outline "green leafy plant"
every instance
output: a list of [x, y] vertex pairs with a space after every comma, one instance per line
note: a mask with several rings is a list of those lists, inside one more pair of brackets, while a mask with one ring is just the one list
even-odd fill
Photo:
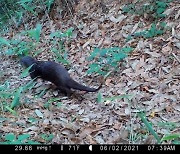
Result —
[[12, 133], [9, 133], [5, 135], [3, 139], [1, 136], [1, 140], [4, 140], [4, 142], [1, 141], [0, 144], [41, 144], [39, 142], [33, 141], [28, 138], [30, 138], [30, 134], [25, 134], [19, 135], [17, 136]]
[[148, 0], [148, 1], [145, 5], [142, 0], [140, 2], [139, 0], [139, 5], [137, 4], [129, 4], [123, 7], [123, 9], [122, 9], [124, 13], [128, 13], [141, 15], [145, 14], [145, 13], [150, 15], [154, 18], [156, 19], [165, 17], [165, 14], [162, 13], [167, 9], [168, 5], [171, 0]]
[[138, 115], [141, 119], [147, 128], [157, 141], [157, 143], [160, 143], [161, 141], [158, 135], [154, 130], [152, 127], [152, 126], [148, 121], [145, 116], [144, 113], [140, 112], [139, 111]]
[[159, 26], [159, 30], [157, 27], [154, 23], [152, 24], [150, 29], [139, 33], [135, 33], [134, 36], [137, 37], [141, 36], [145, 38], [150, 38], [160, 35], [164, 33], [166, 23], [165, 25], [165, 23], [161, 23]]
[[[7, 81], [3, 84], [0, 85], [0, 109], [3, 111], [8, 111], [15, 115], [17, 115], [16, 111], [13, 109], [21, 104], [21, 103], [20, 99], [23, 94], [28, 90], [32, 89], [32, 87], [37, 83], [33, 81], [35, 80], [32, 80], [30, 81], [26, 84], [16, 89], [11, 89], [10, 86], [9, 82]], [[27, 68], [22, 73], [21, 77], [25, 77], [27, 74], [27, 70], [29, 70], [31, 66]]]
[[28, 118], [28, 122], [31, 122], [29, 123], [34, 124], [38, 122], [38, 119], [31, 116]]
[[128, 54], [134, 49], [130, 47], [121, 48], [117, 47], [113, 47], [111, 48], [106, 48], [102, 49], [96, 48], [94, 50], [91, 54], [91, 55], [88, 59], [88, 60], [92, 60], [94, 59], [98, 62], [93, 63], [90, 65], [88, 71], [86, 72], [90, 74], [93, 73], [97, 73], [104, 76], [108, 74], [112, 69], [117, 70], [119, 65], [120, 60], [121, 61], [128, 56]]
[[42, 28], [41, 24], [37, 24], [35, 29], [34, 29], [27, 31], [28, 35], [32, 38], [36, 40], [38, 43], [40, 39], [41, 28]]
[[157, 25], [153, 23], [150, 28], [150, 29], [144, 31], [133, 33], [135, 34], [130, 35], [127, 37], [127, 41], [132, 39], [133, 38], [141, 37], [146, 38], [151, 38], [155, 37], [159, 35], [162, 35], [165, 31], [166, 24], [163, 22], [161, 22], [157, 27]]
[[158, 125], [159, 127], [164, 128], [165, 128], [171, 131], [175, 129], [180, 126], [180, 124], [178, 124], [174, 122], [159, 122]]
[[146, 13], [147, 14], [151, 17], [149, 17], [151, 20], [152, 18], [154, 23], [152, 24], [150, 29], [141, 32], [137, 32], [132, 35], [129, 35], [126, 40], [127, 41], [132, 40], [130, 39], [138, 37], [149, 38], [156, 37], [156, 36], [161, 35], [165, 32], [165, 28], [166, 24], [163, 22], [158, 23], [158, 19], [161, 18], [165, 17], [165, 14], [162, 13], [167, 9], [168, 5], [171, 0], [156, 0], [158, 1], [152, 0], [148, 0], [147, 3], [143, 4], [145, 3], [141, 0], [136, 4], [129, 4], [125, 6], [124, 5], [123, 11], [124, 13], [128, 13], [142, 15]]
[[158, 124], [159, 128], [162, 128], [167, 130], [167, 133], [161, 138], [161, 142], [170, 142], [174, 144], [180, 144], [180, 134], [176, 133], [170, 133], [172, 132], [177, 129], [178, 129], [180, 125], [179, 123], [171, 122], [159, 122]]
[[2, 26], [3, 28], [5, 24], [6, 25], [8, 20], [12, 18], [14, 15], [15, 13], [16, 15], [16, 9], [17, 11], [19, 7], [18, 3], [17, 5], [18, 0], [1, 0], [0, 7], [0, 15], [1, 13], [0, 20], [0, 25], [2, 30]]
[[166, 141], [172, 141], [173, 140], [177, 142], [178, 140], [180, 143], [180, 134], [167, 134], [169, 135], [165, 135], [165, 136], [161, 138], [161, 142]]
[[[57, 31], [51, 33], [50, 35], [50, 39], [54, 39], [57, 40], [58, 38], [61, 39], [68, 37], [71, 37], [73, 33], [74, 28], [70, 27], [72, 28], [67, 29], [65, 32]], [[57, 42], [58, 41], [53, 42], [56, 44]]]
[[45, 2], [46, 8], [47, 6], [47, 11], [49, 12], [52, 4], [53, 4], [55, 0], [46, 0]]
[[9, 84], [9, 83], [7, 80], [5, 83], [0, 85], [0, 108], [2, 112], [7, 110], [7, 106], [8, 107], [10, 102], [12, 101], [12, 97], [14, 96], [14, 91], [10, 89]]
[[25, 10], [32, 13], [36, 15], [35, 8], [37, 7], [35, 5], [31, 5], [33, 4], [33, 0], [19, 0], [18, 4]]
[[37, 42], [39, 42], [40, 38], [41, 29], [41, 25], [39, 24], [37, 24], [35, 28], [27, 31], [25, 31], [20, 34], [21, 38], [27, 35], [28, 36], [33, 39], [29, 40], [30, 39], [26, 40], [17, 39], [7, 40], [3, 38], [0, 38], [0, 41], [1, 45], [7, 46], [5, 48], [5, 54], [8, 55], [16, 55], [18, 56], [27, 55], [31, 52], [35, 50], [37, 46]]
[[23, 78], [28, 76], [29, 75], [29, 71], [32, 67], [34, 65], [32, 65], [28, 67], [21, 73], [20, 78]]
[[[19, 56], [24, 55], [28, 55], [29, 53], [30, 52], [34, 50], [36, 46], [36, 45], [33, 40], [29, 40], [25, 41], [27, 40], [16, 39], [8, 40], [4, 38], [1, 37], [0, 40], [0, 47], [6, 51], [3, 52], [7, 55], [15, 55]], [[33, 34], [31, 34], [32, 37], [36, 37], [37, 40], [39, 40], [39, 33], [37, 34], [34, 32], [40, 32], [36, 30], [36, 27]], [[23, 34], [27, 34], [27, 32], [25, 33], [21, 33]], [[32, 32], [33, 32], [33, 30], [29, 31]]]
[[46, 11], [47, 13], [50, 11], [52, 4], [53, 6], [54, 0], [35, 0], [37, 1], [31, 0], [1, 0], [0, 7], [0, 15], [1, 13], [0, 20], [0, 28], [2, 29], [8, 25], [8, 24], [11, 25], [13, 24], [16, 27], [20, 26], [23, 22], [23, 18], [26, 17], [26, 18], [30, 18], [33, 16], [37, 16], [39, 13], [44, 12]]
[[[7, 55], [15, 55], [21, 57], [21, 56], [28, 55], [33, 52], [35, 53], [38, 52], [38, 53], [40, 52], [35, 50], [37, 49], [39, 44], [38, 44], [41, 38], [41, 31], [42, 27], [41, 24], [37, 24], [35, 28], [30, 30], [24, 31], [19, 34], [21, 37], [19, 38], [27, 38], [25, 39], [17, 39], [8, 40], [4, 38], [0, 37], [0, 47], [6, 51], [3, 52]], [[55, 54], [57, 62], [61, 62], [64, 64], [69, 64], [69, 63], [67, 59], [67, 52], [64, 47], [64, 43], [65, 39], [69, 38], [72, 36], [73, 28], [70, 28], [65, 31], [66, 32], [57, 31], [50, 34], [50, 39], [45, 40], [50, 44], [52, 44], [51, 51]]]
[[23, 88], [24, 87], [20, 87], [15, 91], [13, 100], [10, 107], [12, 109], [20, 104], [20, 96], [22, 92]]
[[20, 105], [20, 99], [23, 89], [24, 88], [20, 86], [18, 89], [10, 89], [8, 86], [6, 89], [2, 88], [4, 85], [1, 85], [0, 94], [0, 106], [2, 111], [8, 111], [15, 115], [17, 115], [16, 111], [13, 109], [16, 107], [19, 105]]
[[71, 37], [73, 32], [74, 28], [70, 28], [65, 31], [66, 32], [57, 31], [50, 34], [50, 37], [52, 45], [51, 51], [55, 54], [56, 58], [57, 61], [62, 63], [66, 65], [69, 65], [69, 61], [67, 59], [67, 52], [64, 47], [64, 41], [67, 37], [67, 39]]
[[0, 44], [1, 46], [5, 45], [10, 46], [10, 42], [7, 40], [1, 37], [0, 38]]
[[11, 46], [8, 46], [7, 50], [5, 50], [5, 54], [8, 55], [15, 55], [19, 56], [24, 55], [28, 55], [30, 51], [31, 51], [35, 48], [34, 44], [30, 41], [29, 42], [27, 41], [15, 40], [13, 40], [10, 42]]

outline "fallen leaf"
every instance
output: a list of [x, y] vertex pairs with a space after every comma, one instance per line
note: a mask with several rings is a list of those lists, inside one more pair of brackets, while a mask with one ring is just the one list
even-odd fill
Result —
[[105, 142], [102, 137], [103, 136], [97, 135], [99, 136], [96, 136], [94, 140], [99, 144], [105, 144]]
[[29, 127], [25, 129], [24, 130], [23, 132], [35, 131], [39, 130], [39, 127], [34, 126], [30, 126], [32, 127]]
[[38, 117], [43, 118], [43, 115], [41, 111], [37, 109], [36, 108], [35, 112]]
[[82, 109], [80, 110], [79, 110], [78, 114], [80, 115], [84, 113], [84, 111], [86, 110]]
[[116, 19], [112, 14], [109, 18], [112, 22], [117, 23], [119, 22], [120, 23], [128, 16], [123, 15], [119, 15]]
[[105, 85], [109, 86], [111, 81], [112, 81], [112, 78], [108, 78], [107, 80], [106, 78]]
[[172, 51], [172, 48], [169, 46], [166, 46], [162, 48], [162, 52], [167, 55], [171, 53], [170, 52]]

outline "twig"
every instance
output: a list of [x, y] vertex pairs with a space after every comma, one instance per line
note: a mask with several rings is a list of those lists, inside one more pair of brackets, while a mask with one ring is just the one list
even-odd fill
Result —
[[73, 18], [73, 15], [68, 3], [67, 0], [65, 0], [66, 4], [68, 8], [72, 18]]
[[177, 56], [173, 53], [172, 54], [174, 57], [179, 63], [180, 65], [180, 61]]

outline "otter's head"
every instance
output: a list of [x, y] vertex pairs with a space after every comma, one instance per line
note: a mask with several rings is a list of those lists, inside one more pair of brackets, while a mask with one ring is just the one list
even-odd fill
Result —
[[34, 64], [36, 64], [37, 61], [31, 57], [29, 56], [24, 56], [26, 57], [22, 57], [20, 60], [21, 65], [25, 66], [26, 68]]

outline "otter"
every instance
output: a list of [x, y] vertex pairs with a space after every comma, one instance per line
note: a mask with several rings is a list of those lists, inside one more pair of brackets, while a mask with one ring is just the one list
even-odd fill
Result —
[[99, 90], [102, 86], [102, 83], [97, 89], [88, 87], [80, 84], [71, 78], [68, 72], [64, 66], [60, 64], [53, 61], [39, 61], [29, 56], [25, 56], [20, 59], [20, 63], [27, 68], [27, 67], [31, 66], [30, 70], [29, 71], [30, 77], [33, 79], [40, 78], [44, 80], [49, 81], [56, 85], [58, 89], [65, 93], [67, 95], [71, 95], [72, 93], [71, 89], [74, 89], [82, 91], [91, 92], [95, 92]]

